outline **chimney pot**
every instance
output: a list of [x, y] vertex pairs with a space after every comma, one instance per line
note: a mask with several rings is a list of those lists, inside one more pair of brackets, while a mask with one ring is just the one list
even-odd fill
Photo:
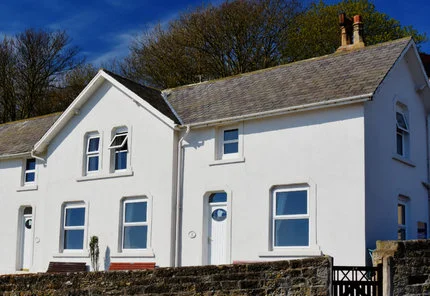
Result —
[[352, 18], [347, 17], [345, 13], [341, 13], [339, 16], [339, 23], [341, 30], [341, 45], [337, 51], [347, 51], [353, 49], [361, 48], [365, 46], [363, 40], [363, 26], [362, 19], [361, 15], [356, 15]]
[[354, 24], [358, 23], [362, 23], [362, 19], [361, 15], [355, 15], [353, 19], [354, 19]]
[[363, 37], [363, 25], [361, 15], [356, 15], [354, 16], [353, 33], [353, 42], [354, 48], [361, 48], [365, 46], [364, 44]]

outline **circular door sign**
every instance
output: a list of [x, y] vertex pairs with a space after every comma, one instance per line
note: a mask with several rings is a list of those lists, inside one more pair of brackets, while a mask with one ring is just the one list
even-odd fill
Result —
[[31, 229], [32, 225], [32, 219], [28, 219], [27, 221], [26, 219], [25, 226], [27, 229]]
[[220, 209], [215, 209], [212, 213], [212, 219], [216, 221], [223, 221], [225, 220], [227, 216], [227, 212], [223, 209], [219, 208]]

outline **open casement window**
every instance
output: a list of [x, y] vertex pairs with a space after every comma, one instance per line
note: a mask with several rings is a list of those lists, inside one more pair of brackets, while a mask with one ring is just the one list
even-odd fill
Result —
[[273, 222], [272, 227], [273, 231], [272, 235], [273, 239], [273, 249], [289, 247], [305, 247], [309, 246], [310, 235], [309, 224], [309, 205], [308, 188], [302, 187], [304, 188], [298, 188], [278, 189], [273, 192], [273, 207], [272, 212]]
[[29, 159], [26, 159], [25, 164], [25, 169], [23, 178], [24, 184], [25, 185], [30, 184], [34, 184], [36, 180], [36, 160], [33, 158]]
[[63, 221], [63, 250], [83, 250], [84, 248], [85, 218], [85, 213], [86, 209], [84, 205], [80, 204], [72, 204], [64, 206]]
[[89, 173], [93, 173], [99, 171], [100, 161], [100, 136], [97, 134], [92, 134], [87, 137], [86, 153], [86, 172]]
[[397, 154], [404, 157], [408, 157], [409, 155], [409, 125], [407, 116], [407, 110], [405, 106], [400, 106], [398, 103], [397, 107], [396, 116], [396, 150]]
[[114, 162], [113, 166], [113, 170], [123, 170], [127, 169], [128, 155], [128, 131], [125, 129], [118, 129], [113, 137], [113, 138], [109, 146], [109, 148], [112, 152], [113, 162]]
[[148, 201], [145, 199], [132, 199], [123, 201], [122, 224], [122, 250], [133, 249], [148, 249]]

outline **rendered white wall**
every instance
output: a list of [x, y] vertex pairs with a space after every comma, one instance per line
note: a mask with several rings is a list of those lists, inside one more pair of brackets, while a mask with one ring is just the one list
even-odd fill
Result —
[[[367, 248], [374, 249], [376, 245], [376, 240], [397, 240], [397, 211], [398, 195], [404, 195], [409, 197], [407, 216], [407, 239], [417, 239], [417, 221], [428, 222], [428, 191], [421, 183], [428, 180], [427, 165], [427, 144], [428, 138], [426, 125], [427, 115], [424, 108], [423, 99], [415, 90], [417, 82], [413, 81], [412, 72], [419, 73], [413, 62], [412, 49], [405, 55], [405, 59], [400, 60], [385, 79], [373, 100], [365, 105], [366, 180], [366, 232]], [[396, 100], [407, 106], [409, 114], [410, 142], [410, 157], [407, 161], [409, 164], [393, 159], [396, 155]]]
[[[16, 192], [21, 175], [21, 160], [1, 162], [0, 178], [2, 183], [0, 195], [0, 203], [7, 211], [0, 216], [1, 222], [9, 227], [0, 227], [0, 236], [9, 238], [7, 243], [3, 244], [4, 250], [1, 255], [0, 273], [10, 273], [15, 271], [16, 244], [18, 209], [21, 205], [35, 205], [36, 216], [34, 220], [35, 237], [39, 242], [34, 245], [34, 263], [30, 271], [46, 271], [49, 261], [90, 262], [88, 254], [88, 244], [90, 235], [98, 235], [100, 245], [100, 269], [104, 268], [105, 251], [110, 248], [110, 262], [155, 262], [160, 266], [171, 266], [171, 251], [167, 246], [172, 245], [172, 196], [174, 192], [175, 164], [175, 135], [174, 130], [142, 107], [134, 102], [118, 89], [105, 81], [79, 112], [50, 144], [47, 156], [47, 166], [38, 164], [38, 191]], [[129, 145], [131, 152], [131, 167], [133, 175], [82, 181], [82, 174], [84, 143], [85, 133], [98, 130], [102, 137], [101, 149], [102, 153], [102, 175], [109, 175], [109, 147], [112, 129], [124, 125], [129, 128]], [[147, 196], [150, 202], [148, 212], [151, 219], [151, 235], [149, 239], [153, 252], [121, 252], [119, 239], [121, 215], [120, 210], [122, 197]], [[64, 202], [82, 201], [87, 204], [87, 227], [85, 249], [80, 252], [60, 253], [61, 220], [62, 208]], [[2, 168], [11, 165], [11, 170]]]
[[[10, 273], [15, 271], [18, 266], [17, 258], [18, 252], [19, 230], [20, 220], [19, 211], [21, 206], [29, 206], [33, 207], [33, 216], [40, 207], [42, 195], [36, 191], [31, 191], [17, 192], [21, 187], [22, 167], [23, 161], [18, 159], [0, 161], [0, 226], [0, 235], [2, 247], [2, 251], [0, 255], [0, 273]], [[39, 170], [40, 166], [38, 163], [37, 167]]]
[[[198, 265], [205, 261], [204, 249], [207, 245], [207, 237], [203, 237], [205, 230], [205, 193], [213, 191], [226, 191], [230, 200], [231, 230], [231, 261], [253, 261], [292, 258], [276, 252], [269, 253], [270, 201], [272, 187], [278, 185], [288, 185], [296, 183], [308, 183], [316, 196], [316, 225], [317, 243], [323, 253], [334, 257], [336, 264], [365, 264], [364, 226], [364, 129], [363, 106], [359, 104], [316, 111], [304, 112], [264, 120], [256, 120], [243, 123], [243, 150], [244, 162], [216, 165], [212, 165], [215, 153], [215, 128], [191, 130], [185, 146], [183, 223], [182, 230], [182, 265]], [[197, 234], [196, 238], [191, 238], [187, 235], [191, 230]]]

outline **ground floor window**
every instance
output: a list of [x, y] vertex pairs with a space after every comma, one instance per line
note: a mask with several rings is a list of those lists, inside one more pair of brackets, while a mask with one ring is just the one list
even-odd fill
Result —
[[427, 223], [418, 221], [420, 222], [417, 222], [417, 238], [420, 239], [427, 239]]
[[122, 249], [146, 249], [148, 246], [148, 201], [145, 199], [128, 199], [123, 201], [122, 226]]
[[407, 239], [407, 210], [408, 198], [403, 196], [399, 196], [399, 198], [397, 208], [397, 218], [398, 224], [397, 239], [399, 240], [403, 240]]
[[80, 250], [84, 249], [84, 244], [85, 220], [85, 215], [86, 209], [84, 205], [80, 204], [69, 204], [64, 207], [63, 238], [63, 250]]
[[309, 228], [309, 205], [308, 188], [304, 187], [299, 188], [282, 188], [273, 191], [273, 207], [272, 212], [273, 222], [272, 226], [273, 230], [273, 248], [284, 247], [296, 247], [309, 246], [309, 239], [310, 235]]

